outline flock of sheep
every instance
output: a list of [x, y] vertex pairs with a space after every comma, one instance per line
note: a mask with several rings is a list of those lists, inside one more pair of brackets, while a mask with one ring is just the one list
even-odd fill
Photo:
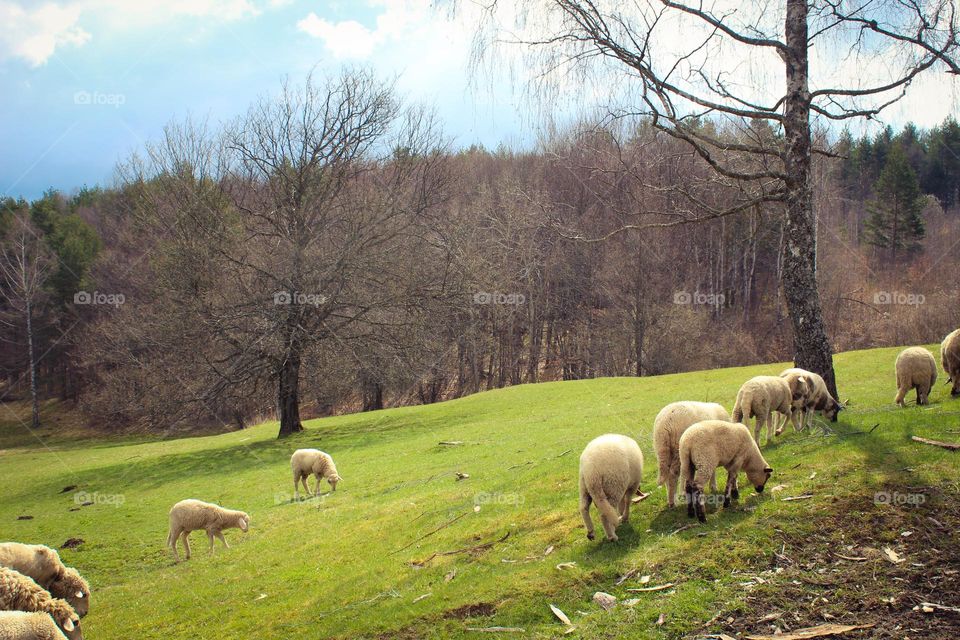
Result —
[[[690, 401], [675, 402], [663, 408], [654, 420], [653, 443], [659, 466], [658, 485], [666, 485], [668, 507], [675, 507], [678, 479], [683, 478], [688, 516], [706, 521], [704, 488], [709, 481], [712, 492], [717, 490], [715, 474], [718, 467], [726, 468], [727, 476], [723, 502], [725, 507], [739, 497], [737, 478], [742, 470], [758, 493], [762, 492], [773, 471], [760, 452], [762, 428], [767, 429], [767, 444], [782, 431], [789, 419], [798, 431], [808, 426], [815, 412], [835, 422], [842, 406], [829, 392], [821, 375], [798, 368], [790, 368], [775, 376], [757, 376], [745, 382], [737, 394], [732, 418], [721, 404]], [[595, 503], [607, 540], [617, 541], [616, 526], [628, 520], [631, 502], [641, 482], [643, 458], [639, 445], [631, 437], [607, 433], [591, 441], [581, 454], [579, 477], [580, 510], [590, 541], [595, 537], [589, 506]], [[916, 390], [918, 406], [926, 404], [937, 377], [937, 366], [933, 354], [923, 347], [910, 347], [900, 353], [895, 364], [897, 387], [896, 404], [903, 406], [908, 391]], [[952, 386], [951, 396], [960, 396], [960, 328], [944, 338], [941, 347], [942, 366]], [[745, 426], [754, 418], [753, 433]]]
[[[842, 405], [829, 393], [821, 375], [793, 367], [776, 376], [757, 376], [744, 383], [738, 392], [732, 416], [720, 404], [689, 401], [673, 402], [662, 409], [654, 420], [653, 443], [659, 466], [658, 485], [666, 485], [668, 507], [675, 507], [678, 479], [683, 478], [688, 515], [705, 522], [704, 489], [708, 482], [716, 493], [716, 469], [722, 466], [727, 471], [724, 506], [739, 498], [737, 476], [743, 471], [757, 492], [762, 492], [773, 471], [759, 451], [763, 426], [767, 427], [767, 444], [790, 422], [801, 431], [817, 412], [835, 422]], [[82, 640], [80, 620], [89, 610], [90, 586], [76, 570], [65, 566], [56, 551], [45, 546], [10, 542], [0, 543], [0, 640]], [[589, 506], [596, 505], [607, 540], [617, 541], [616, 526], [628, 520], [631, 503], [642, 480], [643, 456], [637, 441], [625, 435], [607, 434], [593, 439], [581, 453], [579, 475], [580, 510], [589, 540], [595, 537]], [[170, 511], [167, 543], [178, 563], [177, 542], [181, 539], [188, 559], [190, 555], [188, 536], [191, 531], [205, 530], [213, 554], [215, 537], [229, 547], [221, 531], [232, 527], [247, 532], [250, 518], [247, 513], [192, 499], [178, 502]], [[938, 374], [934, 356], [922, 347], [909, 347], [899, 354], [895, 366], [898, 391], [895, 402], [902, 407], [907, 393], [916, 389], [918, 405], [926, 404]], [[299, 500], [300, 484], [308, 495], [320, 495], [321, 480], [327, 480], [333, 492], [341, 478], [330, 455], [315, 449], [299, 449], [290, 457], [295, 500]], [[947, 335], [941, 346], [942, 367], [953, 384], [951, 394], [960, 397], [960, 328]], [[307, 481], [312, 474], [316, 479], [315, 492], [310, 491]], [[750, 419], [755, 420], [753, 434], [746, 425]]]

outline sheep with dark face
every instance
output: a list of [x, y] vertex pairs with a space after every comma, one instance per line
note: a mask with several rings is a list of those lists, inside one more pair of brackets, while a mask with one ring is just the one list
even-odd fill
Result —
[[[660, 411], [654, 420], [653, 435], [654, 450], [657, 456], [659, 469], [658, 484], [666, 486], [669, 507], [675, 507], [677, 485], [680, 474], [679, 439], [688, 427], [703, 420], [714, 419], [729, 421], [730, 415], [723, 406], [713, 403], [690, 401], [681, 401], [669, 404]], [[711, 482], [711, 489], [716, 490], [715, 477]]]
[[[803, 377], [806, 382], [806, 393], [802, 395], [799, 409], [800, 413], [799, 428], [803, 429], [809, 425], [815, 412], [819, 412], [832, 422], [836, 422], [840, 411], [844, 407], [829, 393], [825, 380], [819, 374], [799, 368], [789, 368], [780, 373], [780, 376], [788, 380], [792, 377]], [[778, 434], [782, 430], [786, 423], [785, 418], [779, 429]]]
[[795, 410], [794, 392], [786, 379], [775, 376], [756, 376], [743, 384], [738, 392], [733, 412], [733, 421], [742, 423], [746, 425], [750, 418], [755, 418], [754, 436], [758, 446], [764, 425], [767, 427], [767, 444], [773, 440], [775, 424], [773, 413], [777, 412], [792, 420], [795, 427], [798, 427], [799, 412]]
[[59, 628], [49, 614], [42, 612], [9, 611], [0, 611], [0, 640], [67, 640], [67, 638]]
[[911, 390], [916, 389], [917, 405], [925, 405], [929, 403], [929, 394], [937, 379], [937, 365], [933, 355], [926, 349], [922, 347], [912, 347], [902, 350], [896, 360], [895, 367], [898, 392], [894, 402], [901, 407], [905, 406], [905, 396]]
[[773, 471], [764, 459], [756, 442], [744, 424], [715, 420], [708, 420], [694, 424], [685, 431], [680, 440], [681, 477], [684, 483], [689, 517], [696, 515], [700, 522], [706, 522], [703, 489], [718, 467], [724, 467], [727, 472], [724, 506], [729, 506], [732, 499], [739, 499], [737, 475], [743, 470], [758, 493], [762, 492]]

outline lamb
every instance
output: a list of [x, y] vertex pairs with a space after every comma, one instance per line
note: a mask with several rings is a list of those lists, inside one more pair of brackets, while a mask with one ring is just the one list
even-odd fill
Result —
[[11, 568], [31, 578], [55, 597], [67, 600], [79, 616], [83, 617], [88, 613], [90, 592], [89, 585], [76, 570], [65, 566], [56, 550], [42, 545], [31, 545], [13, 542], [0, 543], [0, 566]]
[[189, 533], [196, 530], [206, 530], [209, 539], [211, 555], [214, 553], [214, 537], [219, 538], [225, 547], [230, 548], [222, 533], [222, 529], [239, 528], [244, 532], [248, 532], [249, 522], [249, 515], [243, 511], [229, 510], [213, 504], [193, 499], [188, 499], [176, 503], [169, 512], [170, 530], [166, 544], [172, 548], [175, 561], [179, 562], [176, 544], [181, 535], [186, 554], [186, 559], [190, 558], [191, 553], [188, 538]]
[[41, 612], [9, 611], [0, 611], [0, 640], [67, 640], [67, 638], [60, 630], [49, 614]]
[[704, 504], [703, 487], [718, 466], [723, 466], [727, 471], [727, 482], [725, 491], [724, 506], [729, 506], [732, 499], [739, 499], [737, 477], [740, 471], [744, 471], [758, 493], [762, 492], [773, 471], [763, 457], [756, 442], [743, 424], [717, 420], [707, 420], [695, 424], [688, 428], [680, 438], [681, 475], [684, 481], [687, 501], [688, 517], [697, 517], [700, 522], [706, 522]]
[[616, 527], [629, 519], [631, 500], [642, 480], [643, 456], [637, 441], [624, 435], [607, 434], [598, 437], [588, 443], [580, 457], [579, 479], [580, 511], [586, 527], [588, 540], [594, 540], [594, 528], [590, 513], [591, 501], [596, 503], [607, 540], [617, 542]]
[[763, 425], [767, 425], [767, 444], [773, 440], [774, 423], [771, 413], [775, 411], [791, 419], [794, 425], [798, 429], [798, 414], [793, 403], [799, 402], [800, 389], [796, 390], [797, 398], [786, 379], [775, 376], [757, 376], [744, 383], [739, 390], [733, 412], [733, 421], [746, 423], [750, 418], [756, 418], [754, 434], [758, 446]]
[[948, 377], [947, 383], [952, 383], [951, 396], [954, 397], [960, 396], [960, 329], [957, 329], [946, 336], [941, 345], [941, 358], [943, 368]]
[[[807, 391], [803, 396], [800, 408], [801, 418], [799, 429], [806, 427], [812, 418], [813, 412], [818, 411], [832, 422], [837, 422], [839, 411], [844, 407], [829, 393], [824, 379], [819, 374], [798, 368], [789, 368], [780, 373], [781, 377], [789, 380], [796, 377], [805, 377]], [[785, 419], [778, 432], [786, 425]]]
[[894, 402], [901, 407], [905, 406], [904, 398], [911, 389], [916, 389], [918, 405], [925, 405], [929, 403], [928, 396], [937, 378], [937, 366], [933, 355], [926, 349], [922, 347], [910, 347], [905, 349], [898, 355], [895, 365], [898, 392]]
[[294, 490], [294, 500], [299, 500], [299, 484], [302, 480], [303, 487], [308, 496], [312, 494], [306, 481], [311, 474], [316, 477], [316, 495], [320, 495], [320, 488], [321, 478], [326, 478], [332, 491], [336, 491], [336, 485], [341, 480], [331, 455], [316, 449], [298, 449], [292, 454], [290, 462], [293, 476]]
[[[657, 481], [658, 485], [666, 485], [669, 508], [674, 507], [680, 470], [679, 449], [679, 440], [684, 431], [693, 424], [702, 420], [715, 419], [729, 421], [730, 417], [726, 409], [719, 404], [693, 401], [682, 401], [672, 403], [664, 407], [655, 418], [653, 430], [653, 442], [658, 461], [659, 472]], [[711, 488], [716, 492], [716, 481], [715, 476], [711, 479]]]
[[17, 611], [40, 612], [48, 614], [66, 636], [72, 640], [81, 640], [80, 619], [74, 610], [65, 600], [55, 598], [32, 579], [10, 568], [0, 567], [0, 611]]

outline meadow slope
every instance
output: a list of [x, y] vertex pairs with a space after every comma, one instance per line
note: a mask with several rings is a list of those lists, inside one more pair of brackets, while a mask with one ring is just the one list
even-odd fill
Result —
[[[678, 638], [708, 631], [773, 631], [826, 621], [879, 624], [844, 637], [957, 637], [957, 616], [912, 611], [918, 599], [959, 606], [957, 590], [947, 588], [957, 542], [960, 454], [910, 441], [910, 435], [960, 441], [960, 403], [939, 380], [929, 407], [894, 407], [893, 348], [839, 354], [836, 363], [842, 398], [850, 403], [830, 432], [789, 433], [763, 452], [776, 471], [763, 496], [745, 491], [735, 508], [709, 512], [707, 525], [689, 527], [685, 509], [665, 510], [665, 491], [656, 487], [656, 462], [650, 442], [653, 417], [665, 403], [682, 399], [717, 401], [731, 409], [739, 384], [752, 375], [777, 373], [786, 365], [776, 364], [644, 378], [605, 379], [517, 386], [443, 403], [309, 421], [303, 434], [278, 442], [276, 422], [222, 435], [147, 442], [78, 438], [46, 428], [34, 438], [15, 415], [17, 406], [0, 405], [0, 538], [60, 546], [71, 537], [85, 542], [60, 553], [94, 585], [91, 613], [83, 622], [86, 638], [410, 638], [479, 637], [468, 628], [517, 627], [513, 637], [560, 637], [566, 629], [547, 608], [554, 603], [573, 619], [576, 637]], [[653, 494], [635, 507], [616, 544], [587, 542], [577, 508], [577, 457], [587, 441], [608, 431], [637, 437], [647, 459], [642, 489]], [[175, 566], [165, 545], [169, 506], [190, 496], [250, 512], [251, 531], [226, 531], [231, 547], [209, 557], [203, 532], [192, 535], [194, 559]], [[291, 503], [290, 452], [309, 445], [333, 453], [343, 480], [333, 495]], [[605, 612], [590, 601], [596, 590], [640, 601]], [[626, 590], [668, 583], [676, 586], [652, 593]], [[892, 563], [884, 547], [907, 559]]]

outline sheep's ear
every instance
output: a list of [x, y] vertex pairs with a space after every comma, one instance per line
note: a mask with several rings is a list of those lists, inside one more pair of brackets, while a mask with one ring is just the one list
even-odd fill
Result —
[[76, 598], [81, 599], [84, 597], [84, 593], [81, 591], [77, 591], [75, 595]]
[[768, 474], [772, 474], [773, 470], [773, 468], [769, 467], [765, 467], [764, 471]]
[[75, 626], [73, 620], [68, 618], [64, 623], [63, 628], [65, 631], [70, 632], [74, 630]]

